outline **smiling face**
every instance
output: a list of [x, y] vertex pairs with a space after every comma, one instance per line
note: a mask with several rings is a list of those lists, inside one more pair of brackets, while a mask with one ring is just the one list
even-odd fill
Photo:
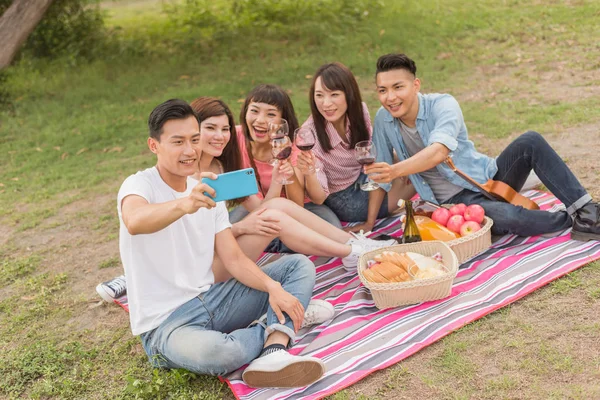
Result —
[[175, 119], [167, 121], [163, 126], [159, 141], [153, 137], [148, 138], [148, 145], [151, 151], [157, 155], [157, 167], [162, 178], [167, 184], [177, 190], [181, 191], [181, 184], [185, 185], [187, 177], [194, 174], [196, 170], [201, 148], [200, 139], [201, 136], [198, 123], [194, 115], [184, 119]]
[[379, 101], [390, 112], [393, 117], [401, 119], [407, 125], [413, 127], [415, 124], [419, 106], [417, 93], [420, 91], [420, 80], [414, 76], [411, 72], [405, 69], [396, 69], [378, 73], [376, 78]]
[[222, 115], [220, 116], [210, 117], [200, 123], [201, 143], [202, 152], [210, 155], [213, 157], [220, 157], [231, 138], [231, 127], [227, 115]]
[[330, 90], [323, 85], [322, 78], [318, 77], [315, 82], [314, 100], [319, 113], [329, 122], [335, 125], [345, 122], [345, 115], [348, 109], [348, 107], [345, 93], [341, 90]]
[[282, 116], [282, 112], [274, 105], [250, 101], [245, 117], [246, 123], [248, 127], [249, 133], [253, 141], [259, 144], [268, 144], [270, 140], [268, 133], [268, 123], [280, 123]]

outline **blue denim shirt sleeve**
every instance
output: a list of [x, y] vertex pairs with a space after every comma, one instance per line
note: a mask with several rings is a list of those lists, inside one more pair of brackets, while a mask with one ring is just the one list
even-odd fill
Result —
[[452, 152], [456, 150], [458, 146], [458, 136], [461, 128], [464, 124], [464, 119], [458, 102], [451, 95], [444, 95], [437, 98], [433, 103], [431, 109], [431, 114], [435, 123], [433, 128], [430, 133], [427, 144], [428, 146], [434, 143], [440, 143], [446, 146]]

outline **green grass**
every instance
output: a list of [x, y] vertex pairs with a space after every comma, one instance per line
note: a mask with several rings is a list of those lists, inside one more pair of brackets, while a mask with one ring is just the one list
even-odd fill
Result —
[[[170, 26], [157, 1], [107, 3], [108, 27], [125, 42], [123, 53], [74, 68], [64, 61], [23, 63], [9, 69], [7, 87], [14, 99], [13, 110], [0, 112], [0, 222], [16, 235], [0, 249], [0, 398], [222, 398], [229, 391], [214, 378], [196, 377], [182, 371], [152, 371], [137, 339], [131, 336], [125, 317], [121, 327], [99, 325], [93, 333], [75, 324], [74, 316], [92, 313], [94, 309], [69, 289], [74, 282], [70, 274], [44, 269], [44, 254], [25, 253], [20, 247], [20, 236], [67, 225], [59, 211], [75, 202], [114, 194], [125, 177], [154, 163], [145, 145], [147, 116], [155, 105], [173, 96], [190, 100], [202, 95], [219, 96], [238, 114], [241, 100], [254, 85], [264, 82], [277, 83], [289, 90], [300, 120], [308, 117], [308, 78], [321, 63], [339, 60], [349, 66], [357, 76], [364, 97], [373, 116], [379, 105], [374, 90], [374, 66], [378, 55], [401, 50], [416, 59], [425, 92], [451, 92], [460, 100], [470, 134], [498, 138], [529, 129], [547, 132], [600, 120], [600, 101], [597, 97], [557, 99], [552, 90], [568, 90], [574, 78], [599, 69], [600, 3], [589, 0], [565, 4], [550, 0], [484, 0], [474, 4], [458, 0], [386, 1], [387, 12], [371, 16], [362, 28], [325, 37], [307, 34], [285, 41], [274, 35], [256, 35], [247, 40], [237, 38], [207, 47], [189, 45], [191, 38], [183, 36], [176, 45], [158, 41], [153, 52], [142, 51], [149, 41], [158, 39]], [[531, 350], [532, 325], [515, 319], [508, 307], [468, 326], [440, 342], [441, 350], [427, 365], [433, 372], [415, 375], [413, 366], [395, 367], [377, 392], [382, 399], [403, 391], [411, 378], [445, 398], [503, 395], [574, 397], [598, 394], [593, 388], [536, 389], [528, 384], [524, 393], [514, 392], [524, 383], [507, 372], [483, 382], [476, 393], [477, 363], [471, 359], [471, 348], [485, 348], [488, 341], [500, 341], [509, 354]], [[584, 291], [590, 304], [596, 304], [600, 298], [597, 262], [552, 284], [536, 308], [547, 309], [550, 295], [565, 298], [577, 291]], [[514, 371], [530, 371], [536, 376], [576, 373], [578, 360], [548, 347], [535, 347], [521, 365], [511, 365]], [[117, 220], [112, 208], [81, 211], [75, 219], [88, 221], [95, 240], [112, 241], [117, 249]], [[106, 254], [92, 269], [118, 268], [119, 260]], [[370, 398], [349, 390], [336, 394], [333, 399]], [[588, 321], [580, 330], [597, 336], [597, 324]], [[599, 83], [580, 79], [575, 88]], [[544, 74], [562, 72], [560, 76], [549, 80]], [[83, 238], [64, 246], [76, 249]], [[116, 313], [102, 316], [103, 321], [114, 320]], [[459, 377], [463, 383], [455, 384], [454, 377]], [[485, 328], [498, 323], [499, 329]]]
[[36, 256], [24, 257], [26, 258], [15, 259], [5, 258], [0, 264], [0, 284], [5, 286], [31, 274], [36, 270], [39, 264], [40, 258]]
[[[10, 71], [10, 87], [16, 98], [14, 113], [1, 114], [0, 141], [3, 155], [0, 159], [0, 181], [2, 185], [0, 215], [11, 215], [11, 222], [27, 230], [52, 215], [52, 208], [67, 195], [84, 197], [111, 189], [129, 173], [153, 164], [145, 149], [146, 119], [153, 106], [170, 97], [179, 97], [190, 100], [200, 95], [220, 96], [238, 113], [241, 99], [258, 82], [275, 82], [289, 89], [301, 121], [308, 115], [307, 91], [309, 82], [303, 76], [312, 74], [319, 64], [337, 59], [349, 65], [359, 78], [365, 98], [373, 114], [379, 106], [373, 90], [373, 69], [377, 56], [388, 51], [405, 51], [417, 60], [425, 91], [449, 91], [457, 96], [477, 90], [490, 76], [474, 76], [473, 68], [515, 63], [517, 59], [535, 54], [537, 67], [552, 66], [558, 51], [564, 51], [562, 59], [572, 63], [566, 55], [578, 51], [594, 49], [593, 37], [600, 29], [588, 16], [597, 13], [600, 7], [594, 2], [584, 2], [578, 7], [530, 5], [527, 1], [494, 2], [485, 1], [475, 8], [457, 1], [431, 1], [418, 5], [407, 2], [389, 2], [393, 11], [371, 20], [371, 25], [360, 31], [316, 46], [303, 39], [296, 46], [269, 38], [259, 43], [231, 43], [219, 46], [210, 53], [196, 56], [192, 50], [146, 60], [124, 56], [121, 61], [106, 63], [100, 61], [73, 69], [59, 63], [47, 65], [42, 71], [22, 64]], [[573, 98], [566, 102], [545, 101], [543, 97], [532, 105], [527, 98], [515, 101], [514, 97], [528, 87], [534, 86], [527, 72], [516, 71], [509, 81], [493, 84], [490, 90], [497, 94], [492, 100], [483, 93], [483, 101], [465, 100], [461, 102], [470, 132], [499, 137], [533, 128], [543, 132], [600, 118], [600, 100]], [[140, 15], [159, 12], [155, 3]], [[31, 205], [27, 211], [15, 210], [16, 203]], [[576, 66], [587, 71], [596, 68], [594, 63]], [[532, 44], [528, 40], [534, 35], [545, 37]], [[572, 46], [565, 42], [569, 37], [577, 40]], [[117, 14], [118, 6], [116, 2], [109, 11]], [[445, 53], [453, 55], [448, 58], [435, 59]], [[416, 30], [420, 35], [403, 35]], [[135, 20], [127, 20], [127, 24], [140, 24]]]
[[121, 263], [120, 258], [116, 257], [113, 257], [103, 261], [98, 267], [101, 269], [108, 268], [113, 268], [119, 266]]

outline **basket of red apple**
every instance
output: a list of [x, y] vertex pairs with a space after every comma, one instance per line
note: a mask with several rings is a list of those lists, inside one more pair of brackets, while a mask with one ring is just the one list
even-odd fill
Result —
[[431, 219], [441, 225], [458, 235], [458, 237], [447, 242], [451, 249], [456, 253], [459, 263], [461, 263], [487, 249], [491, 246], [491, 228], [493, 224], [493, 220], [485, 215], [484, 209], [479, 205], [475, 204], [467, 205], [461, 203], [454, 205], [446, 205], [435, 210], [432, 214]]
[[455, 254], [446, 243], [439, 241], [423, 241], [414, 243], [395, 245], [367, 252], [360, 256], [358, 267], [358, 274], [362, 284], [371, 291], [376, 307], [380, 309], [441, 299], [450, 295], [453, 282], [458, 270], [458, 261]]
[[[491, 243], [491, 228], [493, 224], [493, 220], [485, 215], [485, 210], [478, 204], [469, 205], [461, 204], [440, 206], [421, 200], [412, 202], [416, 223], [423, 241], [439, 240], [447, 243], [457, 256], [459, 264], [490, 247]], [[398, 202], [399, 207], [404, 207], [404, 199]]]

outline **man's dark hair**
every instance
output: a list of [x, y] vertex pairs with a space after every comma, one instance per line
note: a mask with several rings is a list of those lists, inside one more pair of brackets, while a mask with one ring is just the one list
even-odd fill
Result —
[[376, 71], [376, 75], [382, 72], [386, 72], [391, 70], [402, 69], [406, 70], [410, 72], [416, 76], [417, 69], [416, 65], [414, 61], [404, 54], [393, 53], [391, 54], [387, 54], [380, 57], [377, 62]]
[[164, 124], [170, 120], [185, 119], [192, 117], [196, 118], [196, 114], [188, 103], [179, 99], [170, 99], [156, 106], [149, 116], [148, 123], [150, 137], [160, 141], [160, 137], [163, 131]]

